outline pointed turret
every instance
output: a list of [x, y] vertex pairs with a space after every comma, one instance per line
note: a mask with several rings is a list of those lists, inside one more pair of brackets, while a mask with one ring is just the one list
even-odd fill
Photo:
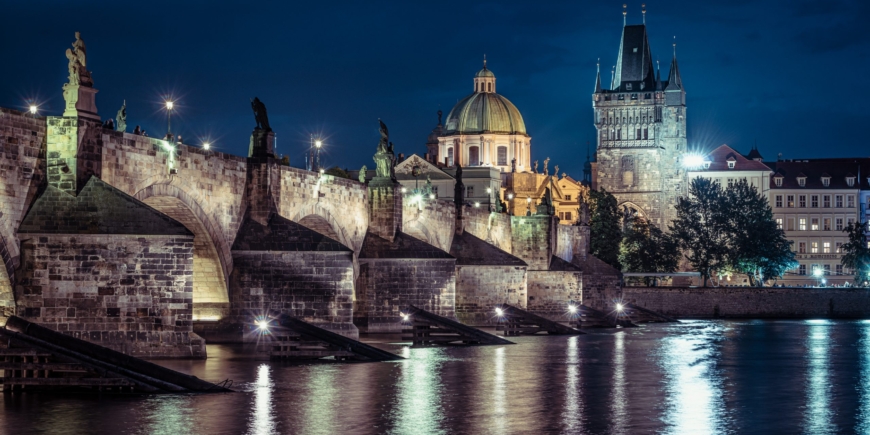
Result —
[[674, 43], [674, 54], [672, 62], [669, 76], [668, 80], [668, 84], [665, 90], [668, 91], [680, 90], [684, 90], [679, 70], [678, 65], [676, 54], [676, 43]]
[[602, 92], [600, 74], [600, 59], [597, 65], [597, 70], [595, 88], [594, 93], [598, 93]]
[[615, 90], [627, 91], [651, 90], [655, 85], [655, 74], [651, 58], [651, 54], [645, 25], [628, 25], [624, 27], [619, 50], [614, 80]]
[[663, 88], [661, 78], [660, 63], [658, 60], [657, 63], [656, 84], [656, 91], [662, 92]]

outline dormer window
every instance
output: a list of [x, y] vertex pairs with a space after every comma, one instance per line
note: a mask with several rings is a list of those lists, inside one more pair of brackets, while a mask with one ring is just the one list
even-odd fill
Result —
[[711, 161], [707, 160], [708, 161], [704, 161], [702, 166], [704, 170], [705, 169], [709, 169], [711, 164]]
[[798, 177], [797, 180], [799, 186], [801, 187], [805, 187], [806, 181], [806, 177]]
[[728, 161], [727, 164], [729, 169], [734, 169], [736, 164], [736, 161]]
[[775, 185], [778, 187], [782, 187], [783, 179], [783, 177], [779, 177], [779, 176], [774, 178]]
[[849, 187], [853, 187], [855, 183], [855, 177], [847, 177], [846, 180], [847, 184]]
[[627, 90], [631, 91], [632, 89], [632, 85], [631, 83], [627, 83], [626, 86], [626, 90]]
[[824, 187], [829, 187], [830, 183], [830, 177], [822, 177], [821, 180]]

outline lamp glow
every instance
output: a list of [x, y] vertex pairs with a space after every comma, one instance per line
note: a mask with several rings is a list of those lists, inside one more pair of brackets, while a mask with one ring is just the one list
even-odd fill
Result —
[[509, 193], [508, 196], [507, 194], [508, 200], [513, 200], [514, 196], [513, 193]]
[[616, 304], [616, 309], [618, 312], [622, 312], [624, 309], [624, 308], [623, 304], [619, 303]]
[[495, 313], [496, 311], [497, 316], [502, 316], [504, 313], [502, 309], [500, 308], [495, 308]]
[[694, 169], [700, 168], [704, 165], [705, 161], [704, 157], [699, 154], [692, 153], [683, 155], [682, 164], [685, 168]]
[[256, 322], [257, 325], [260, 330], [267, 330], [269, 325], [268, 321], [264, 320], [260, 320]]
[[323, 174], [324, 176], [325, 170], [321, 168], [319, 171], [319, 172], [322, 176]]
[[429, 197], [431, 199], [435, 199], [435, 195], [434, 194], [430, 194]]
[[321, 140], [317, 140], [315, 143], [315, 145], [318, 149], [319, 148], [322, 146], [322, 142]]
[[527, 197], [527, 202], [530, 203], [532, 202], [532, 198], [531, 197]]
[[407, 189], [403, 187], [402, 189], [401, 187], [401, 192], [404, 193], [408, 192], [407, 191]]
[[203, 145], [203, 149], [208, 150], [210, 149], [210, 143], [206, 142]]
[[813, 271], [813, 275], [816, 277], [820, 277], [823, 275], [823, 271], [819, 268], [815, 268]]
[[35, 115], [36, 114], [38, 109], [36, 105], [32, 105], [32, 103], [29, 107], [29, 112], [33, 115]]
[[174, 103], [171, 101], [166, 101], [165, 105], [168, 110], [172, 110], [174, 106]]
[[487, 194], [492, 193], [492, 188], [488, 187], [486, 190], [486, 192], [489, 193]]
[[578, 310], [577, 309], [576, 305], [570, 304], [569, 303], [568, 310], [569, 312], [574, 313]]
[[474, 205], [476, 207], [480, 207], [480, 203], [479, 202], [475, 202]]
[[403, 321], [409, 321], [410, 317], [408, 314], [401, 313], [403, 314], [401, 314]]

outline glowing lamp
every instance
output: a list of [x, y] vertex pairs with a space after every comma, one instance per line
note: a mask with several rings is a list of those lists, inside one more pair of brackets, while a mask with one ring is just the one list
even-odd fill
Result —
[[504, 313], [502, 309], [500, 308], [495, 308], [495, 313], [496, 311], [497, 316], [502, 316]]
[[619, 303], [616, 304], [616, 309], [618, 312], [622, 312], [624, 309], [624, 308], [623, 304]]
[[315, 140], [315, 145], [317, 148], [321, 148], [322, 144], [322, 141], [321, 140], [317, 140], [316, 142]]
[[325, 171], [324, 169], [320, 169], [319, 172], [322, 176], [325, 172]]
[[488, 187], [486, 190], [486, 191], [488, 194], [492, 193], [492, 188]]
[[408, 192], [407, 191], [407, 189], [403, 187], [402, 189], [401, 187], [401, 192], [404, 193]]
[[568, 311], [572, 313], [575, 313], [577, 311], [577, 307], [575, 305], [571, 304], [568, 307]]
[[480, 203], [479, 202], [475, 202], [474, 205], [476, 207], [480, 207]]
[[700, 168], [704, 166], [705, 160], [703, 156], [699, 154], [692, 153], [683, 155], [682, 164], [685, 168], [694, 169]]
[[29, 108], [29, 112], [33, 115], [35, 115], [37, 112], [37, 106], [35, 105], [30, 105]]
[[257, 325], [260, 330], [267, 330], [268, 328], [268, 321], [264, 320], [260, 320], [256, 322]]
[[401, 314], [403, 320], [405, 321], [409, 321], [410, 317], [408, 314]]
[[532, 202], [532, 198], [531, 197], [527, 197], [527, 202], [530, 203]]
[[508, 200], [513, 200], [514, 196], [513, 193], [509, 193], [508, 196], [507, 194]]
[[429, 197], [431, 199], [435, 199], [435, 195], [434, 194], [430, 194]]
[[816, 277], [820, 277], [823, 275], [823, 271], [821, 269], [817, 268], [816, 267], [813, 271], [813, 275]]
[[208, 150], [210, 149], [210, 143], [207, 142], [203, 144], [203, 149]]
[[165, 105], [168, 110], [172, 110], [174, 106], [174, 103], [171, 101], [166, 101]]

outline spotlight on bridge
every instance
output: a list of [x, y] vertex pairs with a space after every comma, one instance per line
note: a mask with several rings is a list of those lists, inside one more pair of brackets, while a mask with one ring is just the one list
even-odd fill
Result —
[[203, 149], [205, 150], [209, 150], [210, 148], [210, 143], [206, 142], [203, 145]]
[[682, 167], [689, 169], [699, 169], [704, 166], [705, 160], [704, 156], [696, 153], [689, 153], [683, 155], [682, 162]]
[[172, 110], [174, 106], [174, 102], [170, 101], [166, 101], [165, 104], [166, 109], [168, 110]]
[[411, 319], [410, 318], [409, 314], [401, 313], [400, 312], [403, 321], [407, 322]]
[[319, 172], [321, 176], [325, 174], [325, 170], [321, 168], [319, 171]]
[[475, 202], [474, 205], [476, 207], [480, 207], [480, 202]]
[[29, 111], [31, 114], [32, 115], [36, 115], [38, 108], [36, 105], [31, 104], [29, 107]]
[[435, 194], [429, 194], [429, 199], [433, 199], [434, 201], [435, 197]]
[[495, 308], [496, 315], [500, 317], [504, 315], [504, 313], [502, 309], [500, 308]]
[[622, 312], [624, 309], [624, 308], [623, 304], [619, 303], [616, 304], [616, 309], [618, 312]]
[[318, 148], [318, 149], [322, 147], [322, 143], [323, 144], [321, 140], [317, 140], [315, 143], [316, 148]]
[[266, 320], [259, 320], [255, 322], [257, 324], [258, 328], [259, 329], [263, 331], [268, 330], [269, 326], [269, 322]]
[[403, 187], [402, 189], [401, 187], [401, 193], [406, 193], [407, 191], [407, 189]]
[[573, 304], [569, 304], [568, 307], [568, 311], [571, 313], [576, 313], [577, 311], [577, 306]]

